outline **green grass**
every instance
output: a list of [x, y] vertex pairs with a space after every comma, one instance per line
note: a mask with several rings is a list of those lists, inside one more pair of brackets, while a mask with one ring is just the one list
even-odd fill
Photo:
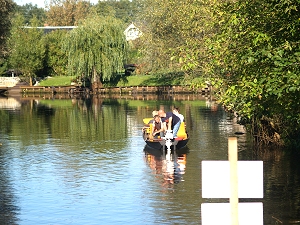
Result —
[[129, 76], [124, 79], [119, 81], [117, 84], [117, 86], [141, 86], [145, 85], [152, 86], [156, 86], [158, 85], [157, 80], [154, 75], [136, 75], [134, 76]]
[[[165, 74], [145, 75], [139, 75], [123, 76], [118, 80], [109, 84], [103, 85], [107, 87], [115, 86], [119, 87], [142, 86], [153, 86], [174, 85], [179, 85], [183, 84], [183, 74], [175, 73], [177, 74], [167, 73], [163, 73]], [[54, 77], [48, 78], [40, 82], [40, 86], [67, 86], [71, 84], [71, 79], [73, 79], [76, 77], [66, 76], [56, 76], [58, 77]]]
[[58, 77], [53, 77], [45, 78], [44, 80], [40, 82], [40, 86], [67, 86], [71, 84], [71, 79], [75, 77], [67, 76], [56, 76]]

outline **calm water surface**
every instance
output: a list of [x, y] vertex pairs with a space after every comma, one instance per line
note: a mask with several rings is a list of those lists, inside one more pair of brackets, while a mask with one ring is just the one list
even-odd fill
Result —
[[[201, 160], [228, 160], [228, 138], [238, 132], [244, 131], [222, 108], [205, 98], [176, 101], [172, 99], [164, 100], [105, 99], [95, 98], [84, 100], [65, 99], [43, 100], [39, 99], [24, 101], [8, 98], [0, 98], [0, 180], [0, 224], [18, 224], [22, 225], [43, 224], [134, 224], [201, 224], [201, 203], [214, 201], [201, 198]], [[253, 149], [247, 134], [238, 135], [239, 160], [264, 160], [264, 199], [255, 199], [250, 201], [261, 201], [264, 205], [264, 224], [300, 224], [299, 165], [297, 158], [279, 151], [265, 149], [260, 151]], [[173, 154], [171, 163], [167, 161], [161, 152], [146, 148], [141, 135], [143, 125], [142, 118], [151, 116], [151, 111], [162, 107], [168, 110], [174, 105], [179, 106], [185, 118], [190, 136], [188, 147]]]

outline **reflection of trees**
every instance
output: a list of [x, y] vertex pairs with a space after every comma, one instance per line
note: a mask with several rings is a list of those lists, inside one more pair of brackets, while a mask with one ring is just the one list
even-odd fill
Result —
[[18, 209], [15, 198], [12, 192], [13, 188], [11, 186], [9, 181], [9, 177], [7, 177], [8, 172], [7, 171], [7, 163], [5, 159], [6, 158], [5, 156], [6, 152], [2, 151], [1, 150], [0, 157], [0, 208], [0, 224], [17, 224], [16, 220], [16, 215], [19, 209]]
[[300, 216], [300, 188], [299, 184], [300, 178], [300, 167], [299, 162], [300, 158], [299, 155], [290, 155], [280, 149], [270, 149], [266, 150], [260, 149], [257, 154], [258, 160], [264, 160], [264, 197], [263, 201], [264, 207], [264, 218], [265, 224], [297, 224]]
[[[98, 104], [94, 104], [89, 100], [73, 100], [73, 105], [69, 106], [49, 106], [46, 104], [41, 104], [34, 101], [30, 101], [22, 104], [20, 112], [9, 113], [9, 111], [0, 111], [3, 115], [1, 118], [1, 127], [13, 136], [21, 139], [23, 144], [26, 145], [42, 143], [46, 143], [49, 136], [63, 143], [66, 142], [72, 142], [75, 147], [85, 143], [92, 144], [92, 142], [99, 145], [99, 142], [108, 140], [112, 143], [113, 140], [123, 140], [127, 135], [126, 107], [120, 104], [116, 101], [99, 101]], [[55, 100], [55, 102], [59, 102], [61, 100]]]
[[98, 105], [94, 105], [89, 101], [77, 100], [79, 101], [74, 102], [72, 108], [57, 108], [55, 115], [51, 120], [51, 133], [52, 137], [60, 139], [63, 143], [65, 139], [68, 143], [70, 141], [75, 145], [81, 145], [85, 143], [89, 145], [103, 143], [103, 141], [110, 140], [105, 144], [108, 145], [114, 140], [123, 140], [127, 135], [127, 128], [126, 115], [124, 107], [116, 102], [108, 101]]
[[[45, 124], [48, 118], [54, 113], [52, 109], [46, 108], [38, 108], [34, 101], [29, 101], [31, 102], [26, 102], [22, 104], [20, 110], [12, 111], [0, 111], [2, 113], [6, 114], [6, 116], [0, 118], [1, 122], [0, 121], [1, 127], [5, 123], [5, 128], [12, 139], [13, 138], [20, 139], [24, 146], [25, 145], [44, 143], [47, 137], [48, 133], [47, 127]], [[42, 113], [44, 110], [50, 113]]]
[[9, 179], [10, 174], [8, 170], [10, 168], [8, 162], [8, 157], [10, 157], [11, 150], [7, 147], [5, 138], [7, 133], [11, 131], [11, 126], [12, 122], [11, 118], [12, 114], [8, 111], [4, 111], [0, 110], [0, 143], [3, 144], [0, 148], [0, 205], [0, 224], [17, 224], [17, 220], [16, 215], [18, 211], [17, 202], [12, 192], [13, 190], [10, 183], [10, 177]]
[[[160, 217], [178, 219], [178, 224], [195, 224], [195, 215], [200, 215], [200, 206], [203, 201], [201, 197], [201, 160], [214, 160], [227, 159], [227, 137], [232, 127], [232, 121], [221, 108], [211, 110], [203, 101], [194, 102], [168, 101], [112, 100], [98, 98], [87, 100], [74, 99], [62, 101], [58, 100], [39, 103], [32, 101], [22, 103], [21, 110], [0, 111], [0, 130], [2, 146], [0, 148], [0, 197], [1, 201], [0, 224], [4, 224], [8, 221], [15, 225], [14, 218], [18, 210], [14, 205], [18, 205], [12, 191], [14, 187], [10, 183], [11, 176], [15, 175], [8, 164], [12, 160], [11, 149], [6, 143], [6, 137], [10, 138], [9, 143], [21, 145], [17, 152], [26, 155], [28, 151], [44, 151], [43, 159], [54, 158], [60, 162], [54, 171], [50, 171], [64, 181], [68, 188], [85, 181], [86, 170], [94, 169], [93, 165], [98, 165], [105, 178], [108, 172], [104, 166], [110, 164], [115, 165], [121, 169], [112, 172], [118, 176], [110, 176], [109, 181], [112, 185], [116, 179], [123, 180], [124, 172], [121, 168], [130, 155], [127, 151], [131, 143], [125, 143], [126, 137], [143, 139], [137, 135], [143, 125], [142, 118], [151, 116], [151, 111], [162, 106], [169, 110], [173, 105], [178, 106], [185, 117], [187, 126], [191, 139], [188, 144], [189, 153], [178, 151], [178, 155], [187, 156], [187, 160], [176, 158], [183, 161], [178, 163], [183, 167], [176, 167], [173, 160], [169, 165], [172, 172], [168, 172], [162, 152], [154, 150], [145, 152], [145, 160], [151, 169], [155, 178], [154, 187], [160, 190], [149, 189], [149, 194], [154, 193], [156, 199], [149, 203]], [[253, 156], [248, 144], [246, 151], [240, 153], [241, 160], [264, 160], [264, 199], [253, 199], [253, 201], [262, 201], [264, 205], [264, 214], [265, 224], [282, 224], [288, 224], [300, 217], [300, 171], [299, 156], [287, 154], [281, 150], [264, 149], [256, 152]], [[23, 165], [20, 169], [24, 175], [28, 172], [30, 164]], [[43, 147], [54, 148], [55, 151], [45, 152]], [[174, 168], [179, 168], [184, 174], [175, 173]], [[138, 131], [128, 134], [129, 127]], [[184, 182], [174, 183], [180, 180], [184, 178]], [[14, 152], [14, 157], [20, 157]], [[157, 202], [162, 203], [158, 207]], [[241, 143], [239, 138], [239, 148]], [[48, 155], [56, 153], [52, 156]]]

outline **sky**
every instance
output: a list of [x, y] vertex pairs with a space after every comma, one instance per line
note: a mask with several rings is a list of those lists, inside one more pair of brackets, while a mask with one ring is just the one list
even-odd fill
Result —
[[[16, 4], [20, 5], [24, 5], [28, 3], [28, 4], [31, 3], [33, 4], [31, 5], [37, 5], [38, 7], [43, 8], [45, 7], [44, 0], [13, 0]], [[98, 0], [90, 0], [90, 2], [94, 4], [98, 3]], [[48, 1], [46, 0], [46, 2], [51, 2], [48, 0]]]

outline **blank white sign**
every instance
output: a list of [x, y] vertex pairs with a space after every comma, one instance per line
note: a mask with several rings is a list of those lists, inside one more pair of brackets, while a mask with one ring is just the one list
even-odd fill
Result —
[[[201, 217], [202, 225], [231, 225], [231, 216], [230, 209], [231, 211], [230, 203], [202, 203], [201, 206]], [[251, 203], [238, 203], [238, 209], [239, 225], [263, 225], [263, 203], [259, 202], [255, 202]]]
[[[230, 166], [229, 161], [202, 161], [202, 198], [230, 198]], [[238, 187], [238, 198], [263, 198], [263, 161], [237, 161]]]

